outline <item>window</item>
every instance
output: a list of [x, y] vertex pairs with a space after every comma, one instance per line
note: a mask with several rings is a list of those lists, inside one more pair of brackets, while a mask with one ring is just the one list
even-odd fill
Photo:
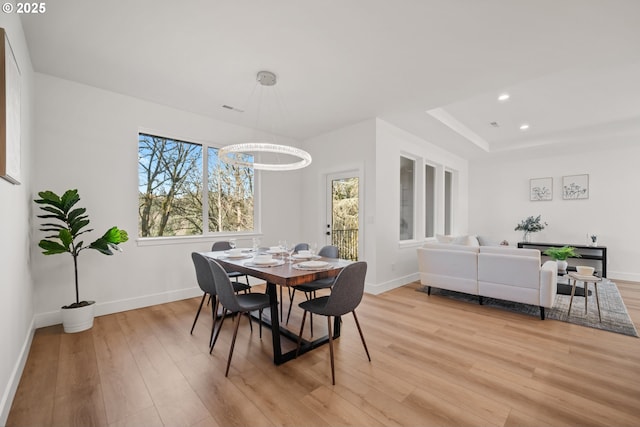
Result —
[[[204, 229], [208, 233], [253, 231], [254, 227], [254, 172], [252, 167], [230, 165], [220, 161], [217, 155], [219, 149], [184, 141], [140, 133], [139, 138], [139, 219], [138, 236], [143, 237], [202, 235]], [[247, 156], [247, 160], [252, 161], [251, 156]], [[205, 180], [208, 185], [203, 187]]]
[[435, 194], [436, 192], [436, 167], [427, 164], [425, 167], [425, 237], [435, 237], [435, 224], [436, 202]]
[[453, 188], [453, 173], [450, 171], [445, 171], [444, 205], [444, 216], [445, 222], [444, 226], [445, 230], [445, 234], [448, 235], [452, 233], [452, 204], [453, 194], [452, 196]]
[[414, 238], [414, 179], [415, 161], [411, 159], [401, 156], [400, 161], [400, 240], [410, 240]]
[[208, 148], [208, 228], [210, 232], [249, 231], [254, 230], [254, 172], [253, 168], [232, 165], [219, 161], [217, 148]]

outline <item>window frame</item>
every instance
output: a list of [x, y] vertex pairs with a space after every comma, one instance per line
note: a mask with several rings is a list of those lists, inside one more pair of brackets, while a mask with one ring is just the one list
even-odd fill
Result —
[[[427, 239], [430, 238], [435, 238], [438, 229], [437, 224], [437, 218], [438, 214], [437, 210], [438, 204], [438, 168], [437, 164], [424, 160], [422, 165], [424, 170], [423, 183], [423, 216], [424, 222], [423, 220], [424, 229], [422, 233], [423, 237]], [[431, 185], [429, 186], [427, 168], [431, 168], [433, 172]], [[431, 215], [431, 227], [433, 231], [432, 235], [427, 235], [430, 227], [427, 224], [428, 215]], [[431, 200], [428, 200], [427, 193], [431, 189]], [[429, 210], [427, 203], [432, 201], [433, 205]]]
[[[398, 208], [399, 206], [398, 239], [401, 245], [411, 244], [417, 240], [416, 236], [420, 233], [417, 219], [419, 215], [418, 209], [419, 193], [418, 177], [420, 173], [418, 169], [418, 165], [421, 164], [420, 158], [404, 152], [401, 152], [398, 159], [398, 184], [399, 193]], [[403, 239], [401, 227], [403, 208], [403, 194], [401, 172], [402, 174], [402, 159], [404, 158], [413, 162], [412, 179], [412, 190], [411, 205], [412, 222], [410, 226], [412, 232], [410, 238]]]
[[[398, 247], [405, 248], [418, 246], [427, 241], [435, 241], [437, 234], [446, 234], [445, 227], [448, 221], [450, 234], [454, 234], [457, 226], [457, 217], [459, 186], [459, 171], [443, 163], [421, 156], [415, 155], [400, 150], [398, 160], [398, 181], [401, 164], [400, 158], [404, 157], [414, 161], [414, 234], [412, 239], [402, 240], [398, 229]], [[434, 184], [433, 196], [434, 200], [433, 219], [433, 236], [426, 236], [427, 228], [426, 221], [427, 211], [427, 181], [427, 166], [433, 168], [434, 174]], [[446, 185], [446, 174], [450, 174], [450, 202], [448, 212], [445, 205], [447, 192]], [[399, 203], [401, 203], [401, 195], [399, 195]]]
[[[208, 193], [208, 166], [209, 148], [220, 150], [225, 144], [209, 141], [200, 140], [196, 138], [176, 135], [172, 133], [144, 128], [138, 128], [137, 134], [138, 142], [141, 134], [153, 136], [170, 140], [199, 145], [202, 147], [202, 202], [202, 234], [174, 236], [139, 237], [139, 214], [136, 215], [136, 241], [139, 246], [169, 245], [182, 241], [197, 242], [201, 241], [208, 242], [226, 237], [243, 238], [262, 237], [261, 226], [261, 174], [259, 170], [253, 168], [253, 230], [213, 232], [209, 231], [209, 225], [208, 210], [209, 206]], [[137, 185], [136, 198], [136, 207], [139, 202], [139, 163], [138, 161], [136, 172]], [[139, 156], [139, 142], [136, 149]]]

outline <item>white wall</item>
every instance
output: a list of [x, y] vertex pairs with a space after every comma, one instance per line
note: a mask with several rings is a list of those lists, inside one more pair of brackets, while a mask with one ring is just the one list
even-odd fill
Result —
[[[199, 237], [150, 246], [137, 240], [138, 130], [142, 129], [197, 142], [227, 144], [255, 136], [255, 132], [238, 126], [42, 74], [36, 74], [37, 117], [35, 166], [33, 176], [34, 193], [47, 189], [60, 193], [70, 188], [77, 188], [81, 197], [80, 205], [87, 208], [96, 237], [114, 224], [128, 231], [131, 240], [122, 246], [124, 252], [108, 257], [93, 251], [84, 251], [79, 258], [80, 298], [97, 300], [96, 311], [98, 315], [201, 294], [195, 280], [190, 252], [209, 250], [214, 239]], [[295, 239], [300, 233], [300, 203], [297, 196], [300, 192], [300, 171], [284, 173], [262, 172], [259, 180], [263, 189], [261, 202], [263, 243], [268, 244], [282, 238]], [[59, 307], [74, 301], [72, 257], [65, 255], [43, 256], [36, 244], [43, 234], [36, 230], [32, 239], [33, 276], [35, 283], [36, 326], [60, 323]], [[238, 243], [250, 246], [251, 237], [247, 236], [246, 240]]]
[[371, 119], [304, 141], [304, 148], [312, 155], [313, 163], [304, 170], [301, 198], [303, 216], [301, 241], [318, 242], [319, 247], [327, 244], [325, 235], [327, 220], [326, 213], [327, 175], [347, 171], [359, 171], [362, 202], [360, 208], [361, 219], [359, 232], [363, 235], [359, 256], [361, 260], [369, 262], [366, 279], [367, 285], [375, 282], [376, 273], [375, 252], [375, 201], [376, 197], [375, 182], [375, 120]]
[[4, 28], [12, 46], [21, 74], [21, 185], [13, 185], [0, 178], [0, 234], [4, 243], [0, 246], [0, 332], [0, 425], [5, 425], [11, 405], [29, 349], [33, 333], [33, 286], [29, 268], [29, 256], [32, 215], [31, 190], [31, 163], [34, 121], [33, 104], [33, 71], [23, 31], [18, 15], [1, 13], [0, 18], [0, 27]]
[[[457, 182], [457, 189], [454, 194], [453, 207], [454, 215], [452, 233], [457, 234], [466, 234], [468, 225], [467, 206], [468, 189], [467, 185], [468, 167], [467, 161], [388, 123], [378, 119], [376, 123], [376, 174], [375, 181], [377, 198], [375, 211], [377, 226], [375, 238], [376, 242], [377, 276], [375, 285], [369, 289], [374, 293], [379, 293], [418, 279], [416, 248], [425, 242], [423, 227], [418, 223], [415, 241], [399, 243], [400, 208], [400, 184], [399, 167], [401, 155], [415, 158], [417, 168], [423, 169], [424, 161], [434, 162], [441, 173], [445, 167], [453, 171]], [[416, 207], [417, 222], [423, 221], [423, 201], [421, 197], [424, 193], [423, 176], [420, 169], [417, 173], [416, 191], [418, 203]], [[444, 221], [438, 218], [436, 231], [442, 234]], [[444, 196], [440, 194], [440, 204]]]
[[[497, 240], [507, 239], [514, 246], [522, 237], [522, 233], [513, 229], [526, 216], [541, 214], [548, 225], [545, 230], [532, 235], [532, 241], [556, 243], [587, 244], [586, 233], [597, 234], [599, 244], [608, 247], [608, 277], [613, 278], [640, 281], [640, 247], [637, 243], [640, 236], [637, 217], [640, 206], [640, 168], [638, 164], [640, 148], [634, 143], [619, 147], [602, 140], [598, 147], [581, 147], [566, 151], [559, 151], [539, 149], [531, 152], [529, 157], [503, 156], [470, 162], [470, 233], [490, 236]], [[589, 174], [590, 197], [586, 200], [562, 200], [561, 181], [563, 176], [578, 174]], [[529, 202], [529, 178], [553, 177], [553, 201]]]

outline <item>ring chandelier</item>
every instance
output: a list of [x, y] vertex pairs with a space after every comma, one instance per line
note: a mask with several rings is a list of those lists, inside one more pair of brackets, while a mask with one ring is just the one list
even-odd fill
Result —
[[[220, 149], [218, 158], [227, 163], [243, 166], [248, 166], [260, 170], [280, 171], [301, 169], [311, 164], [312, 160], [311, 155], [305, 151], [295, 147], [268, 143], [242, 143], [226, 146]], [[243, 154], [251, 153], [254, 152], [266, 152], [278, 154], [283, 154], [298, 157], [300, 161], [289, 163], [258, 163], [245, 160]]]
[[[219, 154], [219, 158], [224, 162], [237, 165], [252, 167], [259, 170], [279, 171], [294, 170], [303, 168], [311, 164], [312, 160], [311, 155], [307, 152], [296, 147], [263, 142], [249, 142], [229, 145], [220, 149]], [[259, 163], [248, 161], [244, 155], [255, 152], [262, 152], [273, 153], [277, 155], [287, 155], [299, 158], [299, 161], [288, 163]], [[259, 71], [256, 79], [259, 84], [263, 86], [274, 86], [277, 81], [276, 75], [269, 71]]]

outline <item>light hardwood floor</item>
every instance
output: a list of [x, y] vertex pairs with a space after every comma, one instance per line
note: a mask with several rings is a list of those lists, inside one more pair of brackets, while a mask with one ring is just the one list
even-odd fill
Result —
[[[373, 360], [368, 363], [351, 316], [344, 319], [342, 336], [336, 343], [336, 386], [331, 385], [328, 346], [324, 346], [279, 367], [271, 362], [271, 336], [265, 329], [262, 341], [255, 326], [252, 334], [243, 318], [228, 379], [223, 376], [232, 330], [228, 320], [211, 356], [207, 344], [211, 323], [210, 308], [203, 312], [193, 336], [188, 333], [200, 298], [181, 301], [96, 318], [92, 331], [64, 335], [60, 325], [37, 330], [8, 421], [9, 426], [338, 426], [348, 425], [369, 426], [542, 426], [640, 426], [640, 339], [462, 302], [457, 302], [416, 291], [420, 286], [416, 283], [376, 296], [366, 295], [357, 313]], [[640, 284], [617, 282], [635, 325], [640, 327]], [[320, 335], [326, 318], [315, 318], [314, 327]], [[294, 307], [291, 325], [300, 324], [299, 308]]]

